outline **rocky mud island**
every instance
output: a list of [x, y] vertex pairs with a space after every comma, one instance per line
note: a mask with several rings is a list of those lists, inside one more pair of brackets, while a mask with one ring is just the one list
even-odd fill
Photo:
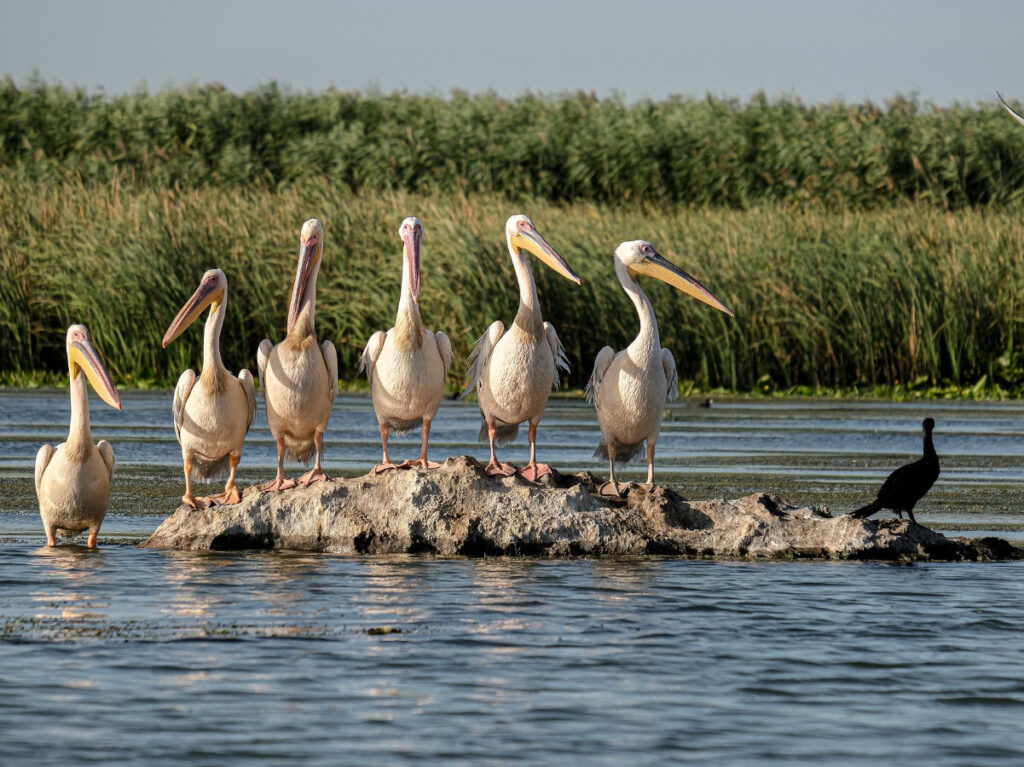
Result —
[[463, 456], [449, 458], [440, 469], [391, 471], [349, 479], [333, 479], [283, 492], [265, 492], [255, 487], [247, 488], [239, 504], [197, 510], [183, 505], [156, 530], [143, 547], [191, 550], [282, 549], [357, 554], [427, 553], [445, 556], [500, 555], [554, 557], [597, 555], [673, 555], [708, 558], [748, 559], [973, 560], [1021, 558], [1021, 551], [1001, 539], [948, 538], [919, 524], [893, 518], [867, 519], [831, 515], [826, 507], [793, 507], [772, 494], [761, 493], [734, 500], [689, 501], [666, 486], [632, 486], [622, 500], [598, 495], [600, 481], [588, 472], [573, 476], [552, 474], [533, 485], [517, 477], [489, 478], [475, 459]]

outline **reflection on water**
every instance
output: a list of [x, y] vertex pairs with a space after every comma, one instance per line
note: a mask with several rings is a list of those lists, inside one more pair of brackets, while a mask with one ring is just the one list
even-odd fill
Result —
[[[88, 761], [155, 764], [398, 763], [674, 763], [906, 763], [1003, 765], [1024, 759], [1024, 633], [1024, 563], [887, 566], [846, 563], [721, 563], [655, 559], [546, 561], [316, 556], [284, 554], [202, 555], [113, 548], [102, 562], [74, 550], [68, 557], [42, 556], [25, 544], [0, 545], [0, 667], [4, 676], [2, 760], [6, 764]], [[66, 620], [59, 612], [81, 603], [102, 606]]]

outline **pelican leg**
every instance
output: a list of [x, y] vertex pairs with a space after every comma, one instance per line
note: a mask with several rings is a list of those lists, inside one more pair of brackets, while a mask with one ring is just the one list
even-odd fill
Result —
[[624, 492], [628, 487], [628, 483], [619, 483], [616, 481], [614, 468], [615, 462], [615, 452], [614, 443], [609, 440], [608, 444], [609, 468], [609, 481], [602, 484], [598, 491], [599, 495], [604, 495], [621, 498], [624, 497]]
[[647, 446], [647, 456], [648, 470], [647, 481], [645, 486], [648, 491], [652, 491], [654, 487], [654, 468], [655, 442], [649, 439]]
[[317, 431], [314, 436], [315, 449], [316, 455], [314, 468], [310, 471], [298, 478], [298, 483], [308, 488], [313, 483], [326, 480], [327, 478], [321, 467], [321, 463], [323, 450], [323, 432]]
[[495, 451], [496, 425], [492, 422], [488, 422], [487, 425], [490, 447], [490, 461], [485, 469], [485, 473], [491, 476], [511, 476], [516, 473], [515, 467], [510, 464], [497, 462]]
[[416, 459], [405, 461], [396, 468], [407, 469], [415, 466], [419, 466], [430, 469], [435, 469], [440, 467], [439, 463], [429, 461], [428, 456], [428, 446], [431, 423], [430, 419], [423, 419], [422, 430], [421, 455]]
[[388, 452], [389, 427], [386, 421], [380, 421], [380, 430], [382, 441], [382, 462], [376, 465], [373, 470], [373, 474], [379, 474], [391, 469], [397, 468], [390, 460]]
[[531, 482], [535, 482], [542, 476], [552, 473], [551, 467], [546, 464], [538, 464], [535, 457], [536, 449], [536, 441], [537, 423], [531, 422], [529, 426], [530, 458], [529, 464], [517, 472], [518, 475]]
[[240, 463], [241, 453], [237, 454], [229, 454], [229, 459], [230, 473], [223, 492], [219, 494], [202, 499], [208, 501], [211, 506], [219, 505], [236, 504], [241, 501], [241, 494], [236, 482], [236, 475], [237, 467]]
[[47, 547], [56, 547], [56, 526], [47, 525], [45, 528], [45, 532], [47, 540]]
[[191, 457], [184, 457], [185, 493], [181, 499], [183, 503], [195, 509], [206, 508], [209, 504], [208, 500], [201, 498], [197, 498], [193, 493], [191, 475], [193, 463]]
[[278, 454], [278, 465], [276, 479], [260, 487], [265, 491], [276, 491], [290, 489], [296, 486], [295, 481], [285, 478], [284, 473], [284, 466], [285, 444], [283, 437], [278, 437], [276, 441]]
[[87, 542], [87, 548], [96, 548], [96, 544], [99, 528], [95, 527], [90, 529], [90, 531]]

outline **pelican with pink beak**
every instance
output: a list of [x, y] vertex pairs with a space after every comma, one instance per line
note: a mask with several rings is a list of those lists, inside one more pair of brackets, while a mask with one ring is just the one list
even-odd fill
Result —
[[310, 219], [303, 224], [300, 235], [300, 252], [290, 301], [286, 338], [275, 346], [266, 338], [260, 345], [257, 354], [261, 386], [264, 393], [269, 428], [276, 441], [278, 460], [277, 475], [273, 481], [263, 486], [264, 490], [285, 490], [296, 486], [296, 481], [284, 477], [284, 461], [287, 456], [305, 464], [315, 455], [315, 468], [298, 478], [298, 483], [306, 486], [327, 478], [321, 468], [323, 441], [338, 386], [338, 366], [336, 349], [329, 340], [318, 345], [315, 327], [316, 284], [324, 246], [324, 228], [318, 219]]
[[[195, 508], [218, 504], [231, 504], [240, 502], [240, 492], [236, 484], [236, 474], [245, 439], [253, 420], [256, 404], [254, 380], [250, 372], [244, 368], [234, 377], [224, 365], [220, 353], [220, 336], [225, 317], [228, 295], [227, 277], [221, 269], [211, 269], [205, 273], [197, 289], [171, 323], [161, 343], [165, 347], [178, 337], [209, 307], [210, 311], [205, 324], [202, 368], [199, 377], [191, 368], [182, 373], [175, 388], [173, 410], [175, 432], [182, 450], [186, 490], [181, 501]], [[226, 471], [228, 476], [223, 493], [205, 498], [195, 498], [192, 489], [192, 480], [207, 481], [222, 477]]]
[[495, 321], [478, 341], [470, 357], [469, 381], [463, 397], [476, 388], [483, 421], [479, 439], [488, 438], [490, 446], [490, 460], [486, 470], [488, 474], [509, 476], [517, 471], [512, 465], [497, 462], [495, 447], [513, 441], [523, 420], [529, 422], [530, 461], [518, 473], [530, 482], [551, 471], [550, 467], [536, 462], [536, 434], [551, 390], [560, 384], [559, 368], [568, 372], [568, 362], [553, 326], [543, 320], [534, 277], [523, 250], [531, 253], [557, 273], [578, 285], [582, 281], [540, 234], [529, 217], [520, 214], [511, 216], [506, 223], [506, 242], [516, 275], [520, 294], [519, 307], [513, 325], [507, 332], [501, 321]]
[[444, 396], [445, 380], [452, 361], [452, 348], [448, 336], [442, 332], [433, 333], [424, 326], [419, 311], [420, 279], [420, 247], [423, 231], [418, 217], [408, 217], [400, 224], [399, 235], [403, 243], [403, 260], [401, 294], [394, 327], [385, 332], [380, 330], [371, 336], [361, 358], [360, 368], [365, 370], [371, 385], [372, 398], [379, 425], [383, 448], [382, 462], [373, 468], [376, 474], [395, 467], [388, 455], [389, 434], [403, 434], [422, 425], [422, 444], [420, 456], [414, 460], [404, 462], [396, 468], [422, 467], [435, 469], [440, 465], [428, 460], [428, 446], [431, 423]]
[[56, 546], [56, 533], [72, 535], [89, 529], [88, 547], [95, 547], [97, 535], [109, 506], [110, 488], [115, 463], [113, 447], [106, 441], [92, 442], [89, 414], [87, 380], [105, 403], [121, 411], [119, 395], [84, 325], [73, 325], [67, 330], [66, 343], [70, 382], [71, 414], [68, 439], [55, 448], [48, 444], [41, 447], [36, 458], [34, 477], [39, 506], [48, 546]]

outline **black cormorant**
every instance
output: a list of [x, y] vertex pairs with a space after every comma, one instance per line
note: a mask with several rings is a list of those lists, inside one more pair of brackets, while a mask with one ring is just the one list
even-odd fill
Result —
[[934, 427], [934, 420], [930, 417], [923, 420], [923, 457], [919, 460], [901, 467], [894, 471], [883, 484], [875, 500], [871, 503], [849, 514], [854, 517], [865, 519], [881, 509], [890, 509], [896, 511], [901, 518], [904, 511], [909, 515], [910, 520], [916, 523], [913, 512], [914, 506], [930, 489], [940, 473], [939, 461], [933, 445], [932, 434]]

